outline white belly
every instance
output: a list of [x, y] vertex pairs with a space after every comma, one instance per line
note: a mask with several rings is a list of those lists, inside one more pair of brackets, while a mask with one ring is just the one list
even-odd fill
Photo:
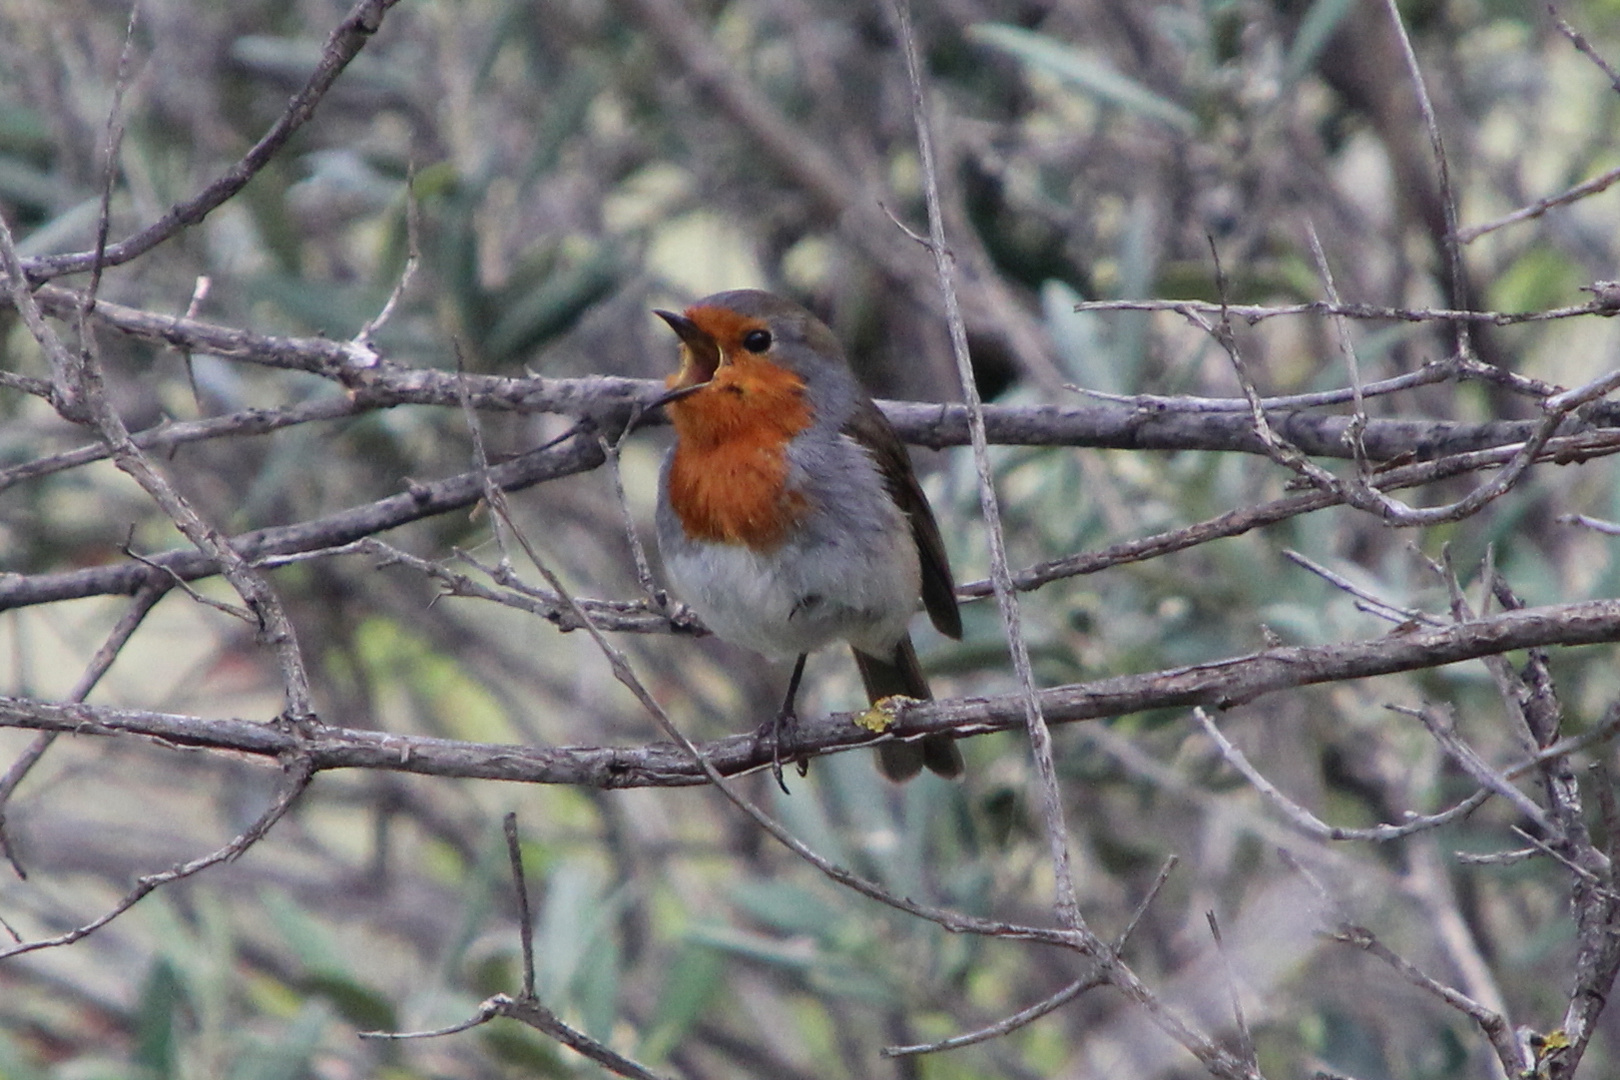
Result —
[[804, 546], [789, 544], [763, 555], [740, 545], [686, 542], [665, 549], [666, 568], [677, 592], [719, 637], [775, 659], [791, 658], [842, 640], [870, 654], [885, 656], [893, 649], [919, 605], [920, 577], [916, 548], [907, 530], [876, 545], [826, 544]]

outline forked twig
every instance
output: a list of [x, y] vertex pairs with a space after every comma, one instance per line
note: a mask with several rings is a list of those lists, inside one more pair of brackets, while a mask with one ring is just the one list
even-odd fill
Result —
[[1381, 960], [1410, 983], [1472, 1019], [1486, 1037], [1508, 1077], [1517, 1077], [1527, 1065], [1511, 1024], [1505, 1015], [1483, 1005], [1466, 994], [1434, 978], [1382, 943], [1371, 930], [1353, 921], [1340, 902], [1320, 879], [1285, 849], [1279, 849], [1278, 854], [1282, 862], [1309, 884], [1336, 924], [1327, 934], [1330, 939], [1357, 947]]
[[[887, 1057], [910, 1056], [957, 1049], [1003, 1037], [1055, 1011], [1086, 992], [1109, 984], [1108, 977], [1094, 970], [1046, 998], [987, 1026], [930, 1043], [885, 1047], [881, 1053]], [[1112, 943], [1111, 950], [1114, 955], [1119, 955], [1143, 917], [1166, 883], [1180, 860], [1172, 854], [1167, 859], [1125, 926]]]
[[567, 1024], [537, 1000], [531, 998], [515, 999], [505, 994], [496, 994], [486, 999], [469, 1019], [438, 1029], [405, 1032], [367, 1031], [356, 1033], [361, 1039], [398, 1041], [437, 1038], [459, 1033], [478, 1027], [498, 1017], [514, 1019], [546, 1035], [617, 1075], [636, 1080], [665, 1080], [665, 1078]]

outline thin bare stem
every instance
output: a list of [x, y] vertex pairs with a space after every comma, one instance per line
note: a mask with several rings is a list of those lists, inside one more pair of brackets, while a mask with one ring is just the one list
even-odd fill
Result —
[[[1415, 371], [1361, 386], [1358, 391], [1355, 386], [1332, 390], [1261, 398], [1261, 406], [1268, 411], [1329, 406], [1393, 394], [1454, 379], [1460, 374], [1460, 366], [1453, 360], [1427, 362]], [[1212, 398], [1187, 395], [1115, 394], [1066, 383], [1065, 388], [1089, 397], [1142, 409], [1187, 412], [1241, 412], [1250, 409], [1249, 400], [1242, 398]]]
[[1317, 563], [1298, 552], [1291, 549], [1284, 549], [1282, 553], [1284, 557], [1337, 588], [1355, 597], [1366, 605], [1363, 609], [1398, 624], [1412, 623], [1434, 626], [1445, 625], [1445, 620], [1419, 609], [1399, 606], [1389, 602], [1362, 588], [1343, 576]]
[[516, 812], [508, 812], [503, 819], [503, 828], [519, 911], [519, 924], [523, 979], [523, 999], [530, 1000], [535, 998], [535, 972], [532, 916], [517, 826]]
[[401, 272], [388, 297], [378, 312], [364, 323], [353, 339], [358, 347], [374, 351], [374, 336], [390, 318], [412, 282], [421, 261], [419, 241], [420, 221], [419, 205], [415, 193], [415, 166], [413, 161], [408, 168], [405, 188], [406, 206], [407, 257]]
[[1226, 950], [1218, 919], [1214, 910], [1208, 910], [1205, 915], [1221, 966], [1233, 1014], [1233, 1020], [1242, 1054], [1251, 1069], [1258, 1073], [1259, 1069], [1257, 1053], [1252, 1034], [1243, 1008], [1236, 974]]
[[1557, 832], [1556, 827], [1544, 810], [1510, 782], [1508, 778], [1485, 762], [1456, 732], [1454, 722], [1447, 707], [1431, 705], [1416, 709], [1388, 704], [1387, 709], [1418, 718], [1449, 756], [1480, 785], [1503, 797], [1538, 828], [1548, 833]]
[[[931, 1043], [885, 1047], [882, 1052], [885, 1057], [900, 1057], [932, 1053], [961, 1048], [1003, 1037], [1047, 1015], [1090, 990], [1108, 985], [1107, 976], [1094, 972], [1073, 982], [1045, 999], [987, 1026]], [[1160, 871], [1111, 947], [1111, 952], [1117, 956], [1122, 952], [1127, 942], [1180, 861], [1173, 855], [1167, 858]]]
[[359, 1038], [371, 1040], [410, 1040], [442, 1037], [467, 1031], [499, 1017], [516, 1020], [538, 1031], [596, 1063], [615, 1075], [637, 1080], [666, 1080], [662, 1076], [572, 1027], [539, 1002], [531, 998], [515, 999], [505, 994], [496, 994], [482, 1002], [473, 1016], [467, 1020], [439, 1029], [405, 1032], [369, 1031], [357, 1033]]
[[1548, 3], [1548, 9], [1555, 25], [1570, 41], [1574, 47], [1586, 57], [1603, 73], [1617, 93], [1620, 93], [1620, 74], [1591, 44], [1586, 37], [1565, 20], [1559, 12], [1556, 4]]
[[[1323, 300], [1287, 305], [1230, 304], [1227, 308], [1231, 316], [1253, 325], [1269, 319], [1307, 315], [1337, 315], [1366, 320], [1422, 323], [1431, 322], [1462, 323], [1503, 326], [1552, 321], [1595, 315], [1614, 315], [1613, 303], [1600, 299], [1588, 303], [1538, 311], [1512, 312], [1476, 311], [1442, 308], [1401, 308], [1359, 303], [1333, 305]], [[1104, 300], [1079, 302], [1072, 308], [1077, 312], [1112, 311], [1164, 311], [1184, 315], [1218, 315], [1223, 308], [1220, 304], [1197, 300], [1150, 299], [1146, 300]]]
[[[67, 700], [75, 703], [84, 701], [108, 670], [146, 617], [168, 590], [162, 585], [149, 584], [141, 589], [126, 608], [78, 681], [70, 691]], [[0, 846], [20, 879], [27, 876], [19, 861], [14, 857], [5, 838], [5, 807], [16, 789], [47, 751], [57, 736], [58, 732], [41, 732], [10, 765], [0, 779]]]
[[978, 390], [956, 293], [954, 266], [948, 254], [936, 161], [916, 41], [908, 0], [896, 0], [895, 8], [911, 93], [911, 105], [923, 175], [924, 192], [928, 210], [930, 248], [943, 297], [960, 387], [966, 404], [981, 507], [990, 548], [991, 580], [1025, 706], [1028, 732], [1039, 778], [1041, 801], [1056, 888], [1058, 917], [1063, 924], [1075, 930], [1085, 930], [1071, 871], [1067, 831], [1048, 729], [1041, 708], [1022, 628], [1022, 619], [1007, 560], [1004, 532], [989, 458], [982, 403]]
[[209, 854], [162, 872], [141, 876], [131, 890], [101, 917], [55, 937], [25, 942], [0, 950], [0, 960], [26, 953], [73, 944], [105, 926], [126, 912], [147, 895], [159, 888], [195, 874], [223, 862], [234, 860], [260, 840], [288, 810], [307, 787], [314, 774], [313, 762], [307, 757], [295, 755], [286, 764], [287, 773], [276, 799], [249, 827], [223, 847]]
[[990, 1025], [930, 1043], [886, 1047], [880, 1052], [886, 1057], [906, 1057], [958, 1049], [1004, 1037], [1053, 1012], [1089, 991], [1109, 985], [1109, 980], [1105, 976], [1094, 974], [1074, 981], [1055, 993]]
[[[1349, 321], [1340, 314], [1332, 317], [1341, 353], [1348, 369], [1354, 409], [1351, 422], [1344, 435], [1353, 450], [1353, 458], [1364, 485], [1368, 482], [1369, 465], [1363, 435], [1368, 423], [1359, 360], [1349, 328]], [[1338, 305], [1340, 300], [1330, 264], [1313, 223], [1306, 223], [1309, 245], [1330, 304]]]
[[1332, 934], [1332, 939], [1354, 946], [1381, 960], [1411, 984], [1428, 993], [1474, 1021], [1486, 1036], [1495, 1052], [1499, 1062], [1509, 1076], [1520, 1076], [1530, 1063], [1525, 1061], [1509, 1021], [1501, 1014], [1484, 1006], [1459, 990], [1439, 981], [1382, 943], [1370, 929], [1345, 921]]
[[323, 47], [321, 60], [305, 85], [290, 101], [280, 117], [246, 155], [192, 198], [174, 206], [158, 220], [121, 241], [98, 250], [30, 259], [25, 264], [29, 276], [36, 281], [129, 262], [183, 230], [202, 221], [209, 213], [239, 193], [255, 175], [267, 165], [299, 128], [312, 117], [319, 103], [350, 62], [378, 30], [386, 13], [399, 0], [359, 0], [332, 32]]
[[1554, 208], [1571, 204], [1604, 191], [1620, 180], [1620, 168], [1615, 168], [1555, 195], [1544, 197], [1501, 217], [1488, 222], [1462, 229], [1458, 238], [1465, 244], [1470, 243], [1482, 236], [1517, 223], [1538, 218]]
[[[1445, 230], [1443, 238], [1443, 247], [1452, 297], [1460, 299], [1468, 296], [1459, 238], [1456, 200], [1450, 174], [1449, 162], [1436, 115], [1421, 68], [1396, 0], [1385, 0], [1385, 7], [1398, 39], [1435, 160], [1440, 201], [1444, 216]], [[1467, 324], [1459, 321], [1456, 325], [1457, 352], [1465, 356], [1472, 355]]]

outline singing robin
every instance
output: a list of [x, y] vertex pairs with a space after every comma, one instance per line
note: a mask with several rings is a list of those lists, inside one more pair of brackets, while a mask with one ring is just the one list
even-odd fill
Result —
[[[893, 695], [931, 699], [907, 626], [921, 603], [940, 632], [959, 639], [962, 631], [948, 558], [935, 519], [898, 435], [853, 374], [833, 331], [799, 305], [760, 290], [738, 290], [711, 295], [680, 313], [656, 311], [680, 338], [680, 369], [665, 381], [671, 392], [666, 406], [676, 437], [662, 468], [657, 515], [658, 542], [673, 587], [719, 637], [775, 659], [797, 658], [784, 703], [772, 728], [779, 746], [795, 715], [795, 701], [808, 653], [839, 640], [850, 644], [871, 703]], [[877, 747], [880, 772], [894, 781], [906, 781], [925, 767], [945, 777], [960, 776], [964, 762], [951, 737], [934, 734], [914, 743], [888, 742]]]

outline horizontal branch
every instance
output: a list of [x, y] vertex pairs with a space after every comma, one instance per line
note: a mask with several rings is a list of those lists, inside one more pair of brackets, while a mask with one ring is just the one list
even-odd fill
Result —
[[1620, 314], [1620, 309], [1610, 298], [1600, 297], [1588, 303], [1547, 310], [1506, 312], [1422, 308], [1418, 309], [1399, 308], [1361, 303], [1337, 303], [1317, 301], [1278, 306], [1223, 304], [1208, 301], [1163, 299], [1086, 301], [1075, 304], [1073, 310], [1077, 312], [1143, 311], [1219, 317], [1229, 316], [1252, 324], [1278, 317], [1309, 315], [1350, 318], [1371, 321], [1472, 323], [1501, 326], [1550, 321], [1594, 315], [1608, 317]]
[[[705, 781], [696, 764], [679, 748], [666, 742], [634, 747], [537, 747], [475, 743], [326, 726], [197, 717], [81, 704], [62, 704], [0, 696], [0, 726], [87, 736], [140, 735], [173, 746], [237, 752], [263, 757], [306, 756], [316, 770], [361, 768], [467, 778], [610, 788], [695, 785]], [[1620, 642], [1620, 600], [1608, 599], [1511, 611], [1446, 627], [1333, 645], [1279, 648], [1214, 662], [1042, 690], [1042, 707], [1049, 722], [1075, 722], [1168, 707], [1232, 707], [1271, 693], [1311, 685], [1441, 666], [1524, 648]], [[1023, 728], [1023, 706], [1018, 695], [917, 702], [901, 709], [893, 733], [907, 737], [947, 731], [960, 736]], [[794, 752], [812, 756], [874, 742], [872, 734], [854, 723], [854, 714], [840, 713], [801, 719]], [[698, 747], [721, 773], [731, 775], [769, 766], [772, 749], [750, 734], [727, 737]]]
[[[1199, 522], [1095, 550], [1045, 561], [1014, 573], [1012, 584], [1020, 591], [1032, 591], [1054, 580], [1094, 573], [1113, 566], [1160, 557], [1218, 539], [1235, 536], [1300, 515], [1345, 503], [1340, 493], [1317, 489], [1254, 505], [1241, 507]], [[1374, 475], [1371, 486], [1382, 493], [1414, 487], [1474, 471], [1502, 467], [1516, 454], [1518, 448], [1509, 446], [1453, 455], [1381, 470]], [[1620, 433], [1606, 431], [1550, 440], [1537, 457], [1537, 461], [1562, 465], [1620, 453]], [[989, 596], [993, 591], [990, 581], [986, 579], [958, 584], [957, 594], [965, 599]]]
[[[476, 504], [483, 496], [483, 477], [475, 470], [430, 483], [413, 483], [405, 492], [327, 516], [291, 525], [246, 532], [231, 539], [231, 548], [250, 563], [340, 546], [416, 521]], [[97, 595], [128, 595], [149, 581], [160, 583], [172, 578], [190, 581], [218, 574], [217, 560], [190, 546], [133, 561], [34, 575], [0, 573], [0, 611]], [[504, 490], [517, 490], [598, 467], [605, 457], [597, 440], [578, 435], [556, 445], [546, 446], [489, 468], [490, 479]]]
[[[185, 350], [316, 375], [340, 383], [354, 399], [356, 409], [419, 405], [461, 408], [464, 399], [477, 408], [566, 415], [599, 423], [606, 430], [621, 430], [636, 410], [650, 405], [665, 389], [659, 381], [600, 376], [577, 378], [507, 377], [401, 365], [380, 357], [367, 346], [323, 338], [279, 337], [98, 301], [92, 316], [99, 324], [136, 338]], [[1127, 450], [1194, 450], [1266, 453], [1248, 415], [1107, 403], [1027, 406], [986, 405], [984, 412], [988, 440], [998, 445], [1073, 446]], [[1521, 442], [1532, 436], [1534, 424], [1528, 421], [1470, 423], [1430, 420], [1370, 419], [1360, 435], [1369, 460], [1385, 461], [1408, 456], [1426, 458]], [[883, 409], [906, 442], [937, 449], [969, 443], [967, 413], [962, 405], [884, 402]], [[1274, 431], [1303, 453], [1314, 456], [1345, 459], [1352, 456], [1346, 433], [1353, 418], [1300, 408], [1267, 410]], [[83, 303], [79, 292], [49, 285], [34, 294], [42, 309], [59, 317], [76, 317]], [[1559, 429], [1564, 436], [1593, 428], [1573, 420]]]

